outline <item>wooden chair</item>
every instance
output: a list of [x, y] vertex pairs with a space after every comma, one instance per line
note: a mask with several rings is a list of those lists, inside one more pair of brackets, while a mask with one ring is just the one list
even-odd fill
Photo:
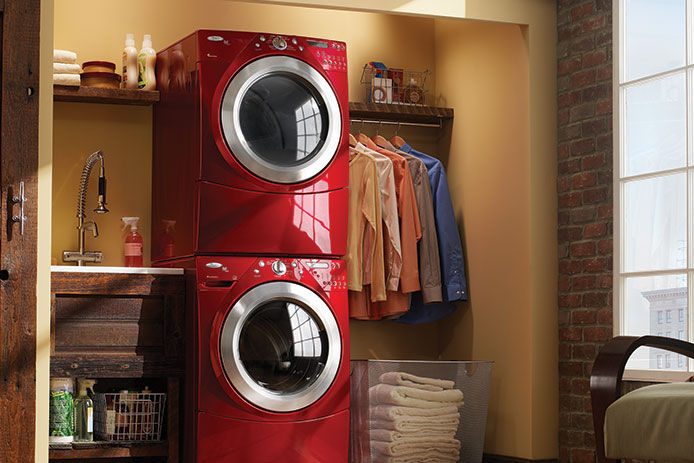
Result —
[[622, 379], [626, 363], [631, 355], [638, 347], [645, 346], [658, 348], [694, 358], [694, 344], [675, 339], [656, 336], [645, 336], [639, 337], [621, 336], [611, 340], [601, 349], [594, 363], [590, 381], [590, 387], [598, 463], [617, 462], [617, 458], [629, 458], [655, 460], [677, 460], [694, 461], [694, 440], [691, 436], [691, 427], [694, 422], [694, 383], [663, 383], [638, 389], [621, 396]]

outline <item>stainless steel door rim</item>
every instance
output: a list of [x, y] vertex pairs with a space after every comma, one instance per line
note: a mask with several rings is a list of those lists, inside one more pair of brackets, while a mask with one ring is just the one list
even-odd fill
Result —
[[[287, 56], [269, 56], [254, 61], [243, 68], [230, 80], [223, 97], [220, 112], [223, 135], [232, 154], [248, 169], [256, 175], [271, 182], [288, 184], [306, 181], [321, 172], [332, 160], [337, 150], [341, 136], [342, 128], [340, 108], [336, 97], [328, 81], [313, 67], [301, 60]], [[242, 100], [251, 86], [263, 78], [275, 74], [282, 74], [297, 77], [313, 89], [322, 99], [326, 107], [328, 119], [328, 128], [325, 142], [319, 151], [306, 162], [293, 166], [277, 166], [260, 157], [250, 146], [242, 133], [240, 121], [240, 109]]]
[[[270, 411], [283, 412], [291, 412], [307, 407], [322, 397], [332, 384], [337, 374], [341, 357], [341, 339], [336, 320], [330, 308], [316, 293], [299, 284], [285, 281], [275, 281], [257, 285], [246, 293], [230, 308], [222, 327], [219, 350], [224, 370], [233, 387], [247, 400], [257, 406]], [[240, 357], [239, 348], [241, 331], [249, 317], [255, 310], [264, 304], [273, 301], [285, 301], [294, 303], [305, 308], [323, 324], [327, 336], [328, 352], [326, 363], [318, 378], [304, 388], [292, 393], [279, 393], [263, 387], [253, 379], [243, 365]]]

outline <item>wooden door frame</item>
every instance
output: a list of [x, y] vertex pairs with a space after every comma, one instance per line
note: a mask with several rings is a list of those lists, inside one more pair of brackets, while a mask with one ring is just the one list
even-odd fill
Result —
[[[9, 279], [0, 282], [0, 453], [3, 463], [35, 462], [37, 315], [37, 236], [38, 172], [39, 68], [40, 0], [0, 0], [0, 35], [2, 39], [0, 62], [0, 222], [0, 269], [9, 271]], [[19, 184], [24, 181], [25, 199], [24, 214], [26, 218], [23, 236], [19, 231], [19, 224], [11, 222], [12, 215], [19, 215], [19, 205], [12, 202], [12, 198], [19, 195]]]

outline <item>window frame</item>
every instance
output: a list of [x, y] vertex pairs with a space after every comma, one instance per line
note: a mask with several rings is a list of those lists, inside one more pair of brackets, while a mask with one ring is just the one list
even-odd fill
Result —
[[[685, 0], [685, 66], [643, 77], [622, 84], [622, 77], [625, 71], [625, 5], [627, 0], [617, 0], [612, 3], [613, 22], [613, 163], [613, 336], [625, 335], [622, 329], [626, 314], [624, 303], [624, 289], [626, 277], [656, 276], [682, 273], [687, 275], [687, 304], [685, 337], [692, 342], [691, 337], [694, 333], [694, 317], [691, 312], [694, 305], [694, 218], [694, 205], [691, 198], [694, 198], [694, 0]], [[676, 169], [687, 173], [687, 264], [685, 270], [623, 272], [622, 233], [623, 218], [621, 206], [623, 179], [621, 175], [625, 128], [624, 121], [624, 105], [622, 87], [635, 82], [647, 81], [684, 71], [685, 75], [686, 121], [686, 152], [687, 162], [685, 167]], [[644, 381], [684, 381], [694, 374], [694, 360], [687, 358], [686, 371], [662, 370], [647, 370], [625, 369], [623, 378], [627, 380]], [[656, 173], [625, 176], [626, 179], [658, 177], [672, 171], [664, 170]]]

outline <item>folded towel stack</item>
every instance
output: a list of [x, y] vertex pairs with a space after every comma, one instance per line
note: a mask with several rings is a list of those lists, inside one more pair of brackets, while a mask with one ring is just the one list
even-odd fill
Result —
[[80, 78], [81, 68], [79, 64], [77, 64], [77, 57], [76, 53], [70, 51], [54, 49], [53, 68], [53, 81], [55, 85], [59, 85], [80, 86]]
[[379, 383], [369, 389], [371, 450], [373, 463], [442, 463], [457, 462], [460, 457], [460, 441], [454, 439], [461, 419], [459, 409], [463, 404], [463, 394], [452, 381], [417, 376], [401, 372], [389, 372], [380, 376]]

